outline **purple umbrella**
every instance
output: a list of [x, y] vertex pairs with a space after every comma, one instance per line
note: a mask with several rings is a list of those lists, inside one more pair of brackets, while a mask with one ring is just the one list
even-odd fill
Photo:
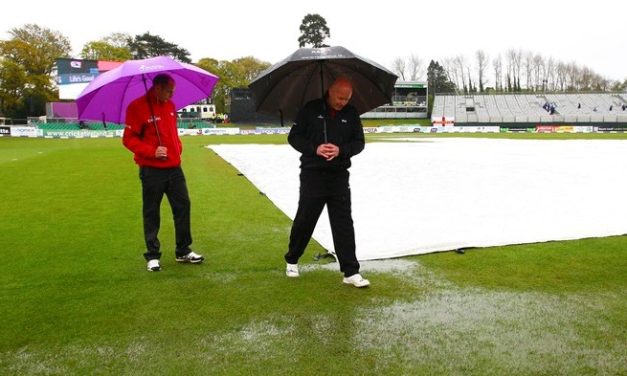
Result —
[[180, 62], [166, 56], [161, 56], [142, 60], [129, 60], [117, 67], [96, 77], [83, 91], [76, 100], [79, 119], [84, 120], [90, 119], [121, 124], [125, 121], [127, 106], [135, 99], [145, 94], [147, 90], [152, 84], [152, 78], [161, 73], [167, 73], [176, 81], [176, 89], [172, 99], [177, 110], [189, 104], [194, 103], [210, 96], [213, 89], [219, 78], [215, 75], [193, 65]]

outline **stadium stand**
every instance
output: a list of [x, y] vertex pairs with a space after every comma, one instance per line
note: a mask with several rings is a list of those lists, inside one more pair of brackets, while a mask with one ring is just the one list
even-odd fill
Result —
[[627, 123], [627, 95], [623, 94], [548, 94], [460, 95], [446, 95], [436, 96], [432, 111], [432, 118], [454, 118], [456, 123], [603, 123]]

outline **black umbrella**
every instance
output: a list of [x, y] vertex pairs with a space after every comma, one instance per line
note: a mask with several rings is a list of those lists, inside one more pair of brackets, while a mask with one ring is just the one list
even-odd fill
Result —
[[293, 120], [302, 106], [310, 100], [322, 97], [331, 83], [338, 77], [347, 77], [353, 82], [353, 94], [350, 103], [362, 114], [384, 104], [390, 103], [397, 76], [380, 65], [357, 55], [341, 46], [319, 48], [301, 48], [283, 60], [263, 71], [249, 86], [252, 91], [256, 106], [256, 111], [281, 117], [281, 123], [284, 119]]

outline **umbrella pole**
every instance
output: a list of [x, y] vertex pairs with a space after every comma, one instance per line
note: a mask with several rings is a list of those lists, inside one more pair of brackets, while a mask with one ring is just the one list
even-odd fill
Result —
[[327, 136], [326, 111], [327, 113], [326, 106], [326, 101], [324, 97], [324, 87], [323, 68], [322, 61], [319, 62], [320, 72], [321, 92], [321, 96], [323, 103], [323, 128], [324, 144], [328, 143]]
[[159, 131], [157, 125], [156, 119], [152, 105], [146, 82], [146, 78], [144, 74], [142, 74], [142, 78], [143, 82], [145, 88], [147, 101], [153, 124], [155, 128], [156, 135], [158, 140], [158, 146], [162, 146], [162, 144]]
[[326, 109], [326, 104], [323, 97], [323, 128], [324, 142], [325, 144], [328, 143], [327, 136], [327, 131], [326, 114], [327, 110]]

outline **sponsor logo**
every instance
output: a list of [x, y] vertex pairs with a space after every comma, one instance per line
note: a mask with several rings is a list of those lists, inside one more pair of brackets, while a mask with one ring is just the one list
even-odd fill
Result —
[[82, 83], [87, 83], [93, 81], [98, 74], [98, 72], [94, 73], [83, 73], [61, 74], [56, 78], [57, 83], [63, 85], [67, 84]]
[[152, 71], [162, 69], [165, 67], [162, 65], [149, 65], [151, 66], [144, 65], [142, 64], [138, 69], [141, 71]]
[[85, 74], [82, 74], [78, 75], [69, 75], [67, 80], [71, 83], [80, 83], [89, 82], [93, 81], [94, 77], [93, 75]]
[[71, 60], [70, 65], [72, 68], [76, 68], [80, 69], [82, 66], [82, 62], [80, 61], [72, 61]]

